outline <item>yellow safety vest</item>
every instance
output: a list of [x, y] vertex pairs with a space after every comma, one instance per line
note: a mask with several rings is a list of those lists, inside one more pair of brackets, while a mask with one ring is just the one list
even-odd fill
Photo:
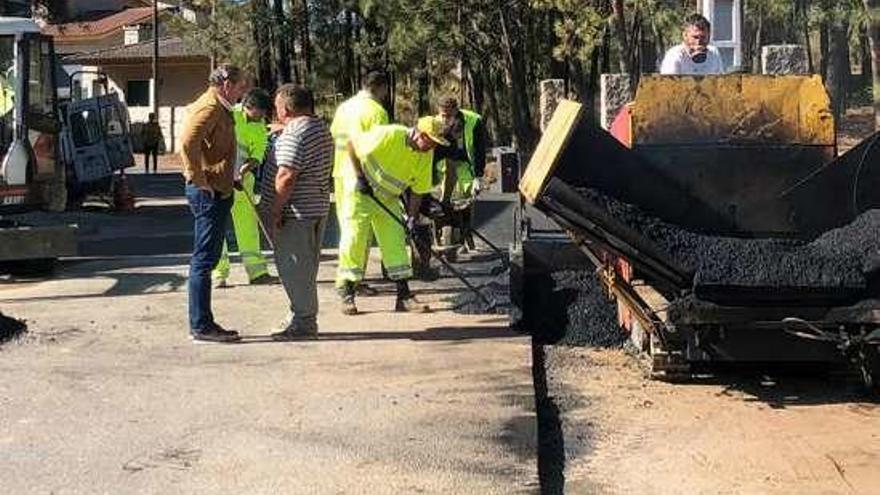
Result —
[[477, 125], [482, 118], [480, 115], [475, 112], [468, 110], [462, 109], [459, 111], [463, 114], [464, 120], [464, 129], [463, 129], [465, 149], [472, 166], [474, 162], [474, 146], [475, 130]]
[[372, 98], [368, 92], [360, 91], [359, 93], [344, 102], [337, 108], [330, 129], [336, 145], [332, 177], [338, 178], [343, 176], [343, 164], [347, 162], [347, 143], [358, 135], [369, 130], [374, 126], [389, 124], [389, 118], [386, 111], [379, 102]]
[[[433, 151], [419, 152], [409, 146], [408, 141], [410, 129], [401, 125], [380, 125], [354, 138], [353, 141], [356, 154], [361, 162], [364, 174], [375, 191], [391, 197], [397, 197], [410, 187], [416, 194], [426, 194], [432, 190], [432, 173]], [[347, 167], [351, 174], [355, 174], [352, 167]]]
[[14, 109], [14, 89], [10, 83], [2, 76], [0, 76], [0, 115], [4, 115]]
[[251, 158], [255, 160], [259, 163], [263, 162], [268, 144], [268, 131], [266, 123], [262, 120], [252, 122], [248, 121], [247, 117], [244, 110], [240, 105], [236, 105], [233, 111], [233, 117], [235, 125], [234, 129], [238, 146], [241, 151], [243, 159]]

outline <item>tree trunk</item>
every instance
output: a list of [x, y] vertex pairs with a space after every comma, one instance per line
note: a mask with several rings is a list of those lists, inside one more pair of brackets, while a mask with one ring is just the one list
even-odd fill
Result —
[[430, 90], [429, 67], [429, 62], [426, 53], [422, 69], [417, 69], [417, 109], [418, 115], [427, 115], [430, 111], [429, 88]]
[[880, 0], [864, 0], [865, 7], [869, 15], [868, 37], [872, 55], [872, 67], [873, 97], [875, 116], [875, 130], [880, 131]]
[[355, 91], [355, 77], [353, 72], [355, 64], [354, 58], [354, 51], [353, 14], [351, 10], [347, 9], [344, 12], [344, 22], [342, 27], [343, 31], [344, 55], [344, 60], [342, 74], [342, 84], [341, 91], [347, 95], [352, 95]]
[[489, 128], [491, 138], [493, 143], [501, 143], [500, 129], [502, 124], [497, 95], [497, 90], [496, 77], [493, 70], [489, 69], [486, 73], [487, 90], [486, 93], [488, 102], [489, 116], [492, 124]]
[[867, 26], [866, 25], [859, 28], [859, 49], [861, 70], [861, 74], [858, 85], [860, 89], [866, 87], [870, 87], [873, 79], [872, 60], [870, 45]]
[[827, 22], [823, 21], [819, 27], [820, 32], [819, 41], [819, 55], [820, 53], [819, 71], [823, 78], [828, 77], [828, 70], [830, 54], [829, 39], [829, 26]]
[[763, 41], [764, 19], [762, 8], [759, 6], [757, 23], [753, 49], [751, 54], [752, 70], [753, 73], [758, 74], [762, 73], [762, 53], [761, 55]]
[[812, 48], [811, 34], [810, 32], [809, 23], [808, 0], [801, 0], [801, 16], [802, 28], [804, 39], [804, 44], [808, 60], [808, 69], [811, 74], [815, 73], [815, 63]]
[[269, 19], [268, 14], [268, 6], [265, 0], [254, 0], [251, 4], [251, 19], [254, 43], [256, 48], [257, 56], [257, 85], [266, 90], [271, 92], [274, 88], [274, 77], [272, 69], [272, 59], [270, 38], [267, 34], [267, 27]]
[[632, 49], [629, 37], [627, 32], [624, 5], [624, 0], [612, 0], [612, 6], [613, 16], [612, 20], [614, 31], [614, 35], [617, 39], [621, 51], [619, 59], [619, 68], [621, 73], [633, 74], [631, 63]]
[[282, 0], [273, 0], [273, 16], [275, 24], [274, 36], [276, 75], [277, 84], [279, 85], [291, 82], [291, 74], [290, 57], [288, 39], [287, 33], [290, 31], [285, 27], [289, 24], [285, 18]]
[[831, 22], [830, 31], [830, 41], [826, 83], [826, 88], [829, 93], [836, 120], [842, 116], [846, 107], [846, 101], [847, 83], [850, 75], [849, 66], [848, 20], [843, 19], [836, 19]]
[[484, 98], [484, 92], [485, 84], [483, 74], [481, 71], [474, 71], [470, 68], [468, 69], [469, 75], [469, 79], [471, 83], [470, 88], [470, 101], [474, 110], [478, 113], [483, 113], [485, 107]]
[[531, 153], [534, 135], [531, 123], [527, 84], [525, 56], [522, 44], [520, 24], [522, 13], [517, 5], [509, 5], [498, 10], [502, 37], [502, 46], [505, 61], [504, 68], [508, 90], [515, 144], [523, 154]]
[[300, 12], [300, 39], [302, 50], [304, 65], [304, 69], [305, 73], [304, 80], [308, 83], [312, 82], [313, 74], [312, 52], [311, 37], [309, 0], [302, 0]]

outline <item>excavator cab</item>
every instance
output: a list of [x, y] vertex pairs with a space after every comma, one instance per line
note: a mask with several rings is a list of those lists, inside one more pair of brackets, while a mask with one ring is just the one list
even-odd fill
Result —
[[58, 120], [53, 66], [54, 52], [51, 38], [41, 35], [37, 24], [30, 19], [5, 17], [0, 17], [0, 206], [6, 207], [63, 209], [65, 203], [64, 166], [57, 158], [57, 148], [60, 125]]

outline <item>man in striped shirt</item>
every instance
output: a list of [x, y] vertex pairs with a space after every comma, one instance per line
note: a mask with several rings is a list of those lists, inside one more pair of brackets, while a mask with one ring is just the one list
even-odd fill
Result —
[[262, 204], [269, 209], [263, 212], [271, 219], [271, 227], [275, 245], [275, 258], [279, 275], [290, 300], [290, 319], [285, 328], [272, 336], [275, 341], [317, 337], [317, 320], [318, 304], [316, 280], [326, 219], [329, 211], [330, 177], [333, 161], [334, 143], [327, 125], [313, 113], [314, 104], [311, 91], [301, 86], [286, 83], [276, 92], [275, 105], [278, 118], [285, 126], [275, 145], [275, 159], [267, 164], [262, 185]]

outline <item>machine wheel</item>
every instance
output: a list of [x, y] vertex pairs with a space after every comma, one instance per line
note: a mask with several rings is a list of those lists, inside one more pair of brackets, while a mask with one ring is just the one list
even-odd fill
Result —
[[650, 332], [646, 332], [648, 340], [647, 346], [650, 357], [651, 374], [652, 378], [672, 382], [682, 382], [691, 379], [691, 368], [690, 363], [685, 360], [680, 351], [672, 349], [666, 349], [657, 337]]

